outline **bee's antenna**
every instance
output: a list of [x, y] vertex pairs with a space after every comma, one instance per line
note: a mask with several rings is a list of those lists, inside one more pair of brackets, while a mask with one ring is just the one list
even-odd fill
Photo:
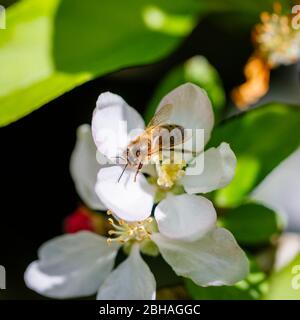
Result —
[[122, 177], [128, 165], [128, 162], [124, 167], [124, 168], [119, 178], [118, 177], [118, 182], [119, 184], [120, 180]]
[[126, 159], [122, 156], [114, 156], [116, 157], [112, 157], [112, 159], [120, 159], [126, 161]]

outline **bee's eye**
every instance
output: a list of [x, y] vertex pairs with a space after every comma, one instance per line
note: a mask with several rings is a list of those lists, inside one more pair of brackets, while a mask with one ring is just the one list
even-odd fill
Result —
[[140, 152], [139, 148], [136, 152], [136, 156], [139, 157], [140, 156]]

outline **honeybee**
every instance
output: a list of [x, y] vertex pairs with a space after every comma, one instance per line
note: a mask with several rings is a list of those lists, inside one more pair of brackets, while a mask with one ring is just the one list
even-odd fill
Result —
[[149, 162], [150, 158], [157, 154], [159, 154], [163, 151], [174, 151], [174, 147], [183, 143], [187, 140], [187, 136], [183, 127], [178, 125], [169, 123], [170, 116], [172, 112], [173, 107], [170, 103], [160, 108], [158, 112], [154, 116], [149, 123], [142, 134], [141, 134], [129, 143], [122, 158], [126, 160], [125, 166], [118, 180], [119, 182], [127, 167], [137, 168], [134, 179], [135, 182], [137, 176], [144, 164]]

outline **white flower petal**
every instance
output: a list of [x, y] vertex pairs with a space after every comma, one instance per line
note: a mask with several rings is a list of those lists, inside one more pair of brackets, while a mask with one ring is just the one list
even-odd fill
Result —
[[104, 210], [106, 209], [103, 203], [99, 199], [95, 192], [95, 186], [97, 178], [97, 174], [100, 168], [109, 165], [101, 165], [97, 162], [96, 157], [96, 147], [93, 140], [91, 132], [90, 126], [86, 124], [80, 126], [77, 130], [77, 139], [75, 147], [71, 156], [70, 166], [70, 170], [75, 186], [76, 190], [78, 194], [86, 205], [90, 208], [96, 210]]
[[236, 161], [236, 157], [228, 144], [223, 142], [218, 148], [211, 148], [204, 152], [204, 168], [203, 172], [199, 175], [189, 175], [189, 168], [187, 167], [185, 176], [181, 179], [181, 183], [182, 183], [186, 192], [191, 194], [196, 193], [205, 193], [210, 192], [214, 190], [222, 188], [229, 184], [233, 178], [235, 173]]
[[173, 107], [172, 113], [170, 119], [170, 123], [174, 124], [179, 125], [186, 129], [204, 129], [205, 141], [206, 143], [209, 140], [214, 123], [214, 115], [211, 103], [205, 91], [196, 85], [191, 83], [187, 83], [180, 86], [173, 90], [162, 99], [157, 109], [157, 111], [162, 107], [170, 103]]
[[136, 110], [128, 105], [120, 96], [107, 92], [106, 92], [101, 94], [98, 98], [95, 110], [94, 110], [92, 122], [92, 131], [95, 143], [99, 151], [110, 159], [122, 153], [130, 141], [140, 133], [144, 127], [144, 122], [142, 118]]
[[135, 182], [134, 179], [135, 171], [128, 169], [125, 170], [120, 180], [119, 179], [124, 169], [118, 166], [112, 167], [101, 169], [98, 175], [96, 187], [96, 192], [105, 205], [118, 217], [127, 221], [138, 221], [146, 219], [151, 213], [154, 202], [155, 187], [149, 184], [145, 177], [140, 172], [137, 176]]
[[203, 286], [231, 285], [245, 278], [249, 271], [248, 259], [236, 242], [232, 234], [225, 229], [220, 228], [213, 231], [203, 238], [193, 242], [186, 242], [169, 239], [158, 233], [152, 235], [152, 239], [157, 245], [163, 257], [171, 266], [177, 274], [191, 279], [197, 284]]
[[188, 241], [193, 241], [202, 237], [214, 228], [216, 221], [216, 212], [211, 202], [207, 199], [201, 196], [184, 194], [176, 196], [169, 196], [160, 202], [156, 208], [154, 213], [156, 221], [157, 221], [159, 230], [163, 235], [171, 239], [174, 239]]
[[300, 235], [297, 233], [283, 233], [280, 237], [278, 242], [278, 246], [276, 252], [274, 265], [274, 269], [277, 271], [281, 270], [283, 268], [293, 261], [293, 260], [300, 252]]
[[261, 202], [265, 205], [280, 213], [287, 222], [287, 230], [300, 233], [300, 149], [298, 149], [286, 159], [269, 174], [254, 191], [251, 197], [253, 199]]
[[139, 247], [135, 245], [132, 249], [129, 257], [116, 268], [107, 278], [98, 291], [97, 300], [154, 300], [156, 293], [156, 285], [154, 277], [148, 266], [141, 257], [139, 251]]
[[118, 246], [108, 246], [105, 238], [90, 232], [83, 231], [70, 235], [65, 235], [52, 239], [41, 246], [38, 253], [39, 260], [35, 261], [28, 266], [24, 276], [26, 284], [28, 287], [45, 296], [55, 298], [70, 298], [75, 297], [88, 296], [95, 293], [113, 268], [115, 256], [117, 252]]

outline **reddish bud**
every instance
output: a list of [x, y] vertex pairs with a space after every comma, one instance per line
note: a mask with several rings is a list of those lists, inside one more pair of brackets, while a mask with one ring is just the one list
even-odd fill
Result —
[[95, 231], [94, 228], [91, 214], [87, 209], [83, 207], [78, 207], [73, 213], [66, 217], [63, 224], [64, 232], [67, 233], [75, 233], [82, 230]]

